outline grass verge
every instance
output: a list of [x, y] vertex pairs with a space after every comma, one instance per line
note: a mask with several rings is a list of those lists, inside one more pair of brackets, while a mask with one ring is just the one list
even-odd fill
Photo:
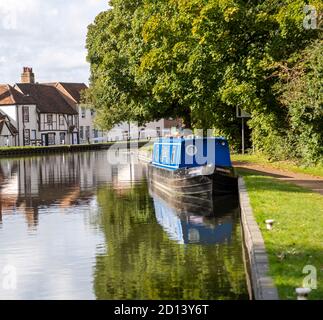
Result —
[[300, 173], [309, 174], [314, 176], [323, 177], [323, 165], [314, 166], [310, 167], [300, 166], [293, 162], [289, 161], [278, 161], [272, 162], [268, 160], [265, 156], [257, 154], [250, 155], [246, 155], [234, 154], [232, 157], [232, 161], [236, 161], [249, 163], [253, 163], [270, 167], [277, 169], [285, 170], [290, 171], [296, 173]]
[[[296, 299], [295, 288], [302, 286], [303, 280], [308, 274], [303, 273], [304, 267], [309, 265], [315, 267], [317, 272], [317, 289], [312, 291], [309, 298], [315, 300], [323, 300], [323, 197], [320, 195], [308, 190], [289, 183], [277, 181], [276, 179], [255, 174], [250, 171], [240, 169], [239, 174], [244, 177], [247, 187], [255, 217], [259, 225], [263, 235], [269, 259], [270, 267], [270, 274], [273, 278], [278, 290], [281, 299]], [[264, 221], [267, 219], [275, 219], [275, 224], [272, 231], [267, 231]]]

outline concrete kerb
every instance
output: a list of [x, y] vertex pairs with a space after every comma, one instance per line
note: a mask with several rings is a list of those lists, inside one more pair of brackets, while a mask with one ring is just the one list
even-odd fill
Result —
[[258, 225], [255, 220], [250, 203], [250, 202], [245, 183], [242, 177], [239, 177], [238, 185], [241, 210], [241, 220], [247, 254], [250, 264], [250, 273], [253, 293], [255, 300], [279, 300], [278, 292], [272, 278], [268, 276], [269, 266], [268, 256], [267, 255], [263, 238]]

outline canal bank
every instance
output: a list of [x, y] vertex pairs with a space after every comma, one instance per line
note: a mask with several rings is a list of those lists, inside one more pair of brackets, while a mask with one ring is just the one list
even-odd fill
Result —
[[[274, 176], [264, 172], [241, 168], [237, 168], [238, 173], [244, 178], [253, 213], [263, 237], [269, 261], [269, 274], [272, 278], [278, 291], [280, 300], [296, 300], [296, 288], [310, 285], [313, 289], [307, 298], [311, 300], [321, 300], [323, 296], [323, 284], [321, 280], [323, 276], [323, 228], [323, 196], [315, 190], [311, 190], [294, 184], [292, 180], [288, 181], [282, 180], [280, 176]], [[265, 220], [275, 220], [271, 230], [267, 230]], [[308, 268], [312, 270], [310, 283], [304, 282], [309, 274]], [[296, 183], [302, 183], [298, 179]]]
[[279, 300], [277, 289], [274, 284], [273, 280], [269, 275], [269, 262], [263, 238], [257, 222], [255, 220], [251, 206], [246, 186], [243, 178], [239, 176], [238, 185], [238, 189], [240, 202], [241, 216], [241, 221], [244, 237], [245, 253], [247, 256], [248, 265], [246, 266], [249, 273], [249, 277], [251, 284], [253, 296], [255, 300]]
[[53, 146], [49, 146], [15, 147], [4, 147], [0, 148], [0, 158], [9, 157], [29, 156], [38, 155], [50, 154], [67, 153], [79, 152], [90, 151], [107, 150], [111, 148], [122, 149], [132, 149], [134, 150], [142, 147], [150, 143], [149, 141], [145, 140], [139, 141], [128, 141], [113, 142], [93, 144], [67, 145]]

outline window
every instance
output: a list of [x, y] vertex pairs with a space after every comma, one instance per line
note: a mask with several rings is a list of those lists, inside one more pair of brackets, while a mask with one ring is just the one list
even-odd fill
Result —
[[176, 146], [172, 146], [172, 153], [171, 160], [171, 164], [176, 164], [177, 152], [177, 148]]
[[36, 140], [37, 139], [36, 134], [36, 130], [32, 130], [31, 133], [31, 140]]
[[65, 116], [61, 115], [59, 117], [59, 122], [60, 126], [64, 126], [64, 117]]
[[23, 122], [25, 123], [29, 123], [29, 107], [24, 107], [22, 108], [23, 114]]
[[80, 139], [83, 140], [84, 140], [84, 127], [82, 126], [80, 126]]
[[143, 127], [140, 131], [139, 135], [139, 139], [144, 139], [145, 137], [145, 130]]
[[170, 146], [168, 145], [162, 145], [162, 163], [164, 163], [168, 164], [169, 162], [169, 156]]
[[161, 137], [161, 128], [160, 127], [156, 127], [156, 129], [157, 137]]
[[65, 144], [65, 134], [66, 133], [62, 132], [60, 134], [60, 144], [63, 145]]
[[29, 129], [25, 129], [24, 132], [24, 145], [26, 146], [30, 145], [30, 131]]
[[83, 106], [81, 109], [81, 114], [82, 118], [86, 118], [86, 110]]
[[53, 115], [51, 114], [47, 114], [47, 123], [48, 125], [52, 125], [53, 123]]
[[98, 138], [98, 130], [97, 129], [93, 129], [93, 136], [94, 138]]
[[48, 136], [48, 145], [55, 145], [55, 133], [49, 133]]
[[158, 144], [155, 145], [155, 149], [154, 151], [155, 155], [154, 159], [156, 163], [157, 162], [158, 163], [160, 159], [159, 160], [160, 156], [160, 145]]
[[87, 126], [86, 128], [85, 137], [87, 140], [90, 139], [90, 126]]

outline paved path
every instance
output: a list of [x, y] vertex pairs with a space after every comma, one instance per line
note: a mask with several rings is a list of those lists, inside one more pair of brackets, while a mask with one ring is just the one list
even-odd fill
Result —
[[277, 180], [287, 181], [296, 184], [296, 185], [310, 189], [323, 195], [323, 178], [321, 178], [305, 174], [298, 173], [294, 173], [287, 171], [264, 166], [256, 164], [249, 163], [243, 162], [233, 162], [234, 167], [248, 169], [260, 174], [269, 176], [279, 179]]

